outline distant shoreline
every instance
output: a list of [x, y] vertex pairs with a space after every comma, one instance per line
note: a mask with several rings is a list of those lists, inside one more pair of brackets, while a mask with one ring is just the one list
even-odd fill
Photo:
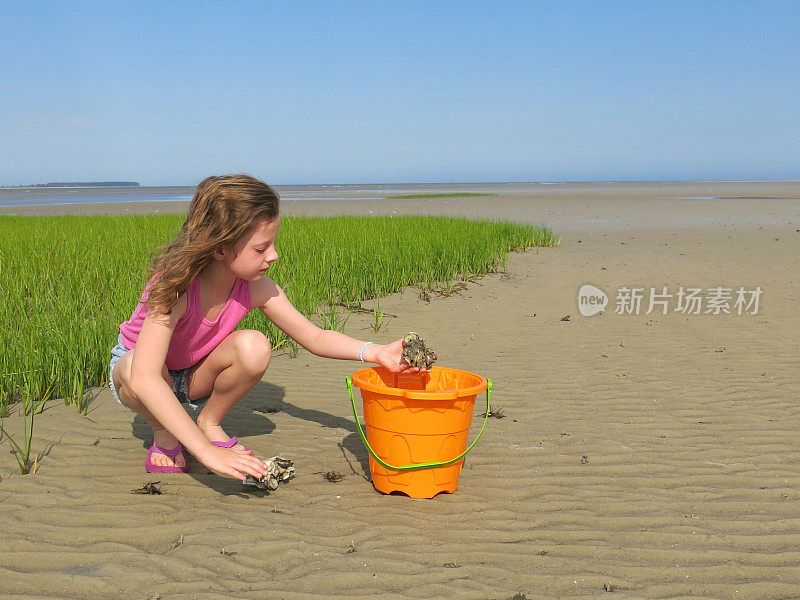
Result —
[[0, 186], [0, 189], [9, 189], [13, 190], [18, 189], [74, 189], [97, 188], [124, 187], [124, 188], [141, 187], [140, 183], [136, 182], [124, 182], [126, 181], [112, 182], [55, 182], [43, 184], [35, 184], [19, 186]]
[[[372, 182], [350, 183], [314, 183], [300, 184], [296, 183], [270, 184], [277, 188], [340, 188], [386, 186], [496, 186], [518, 186], [522, 185], [539, 186], [601, 185], [632, 184], [737, 184], [781, 183], [794, 184], [800, 183], [800, 179], [697, 179], [670, 179], [666, 180], [586, 180], [564, 181], [463, 181], [441, 182]], [[14, 186], [0, 186], [0, 190], [79, 189], [120, 187], [124, 188], [137, 187], [145, 189], [152, 188], [195, 188], [196, 184], [143, 185], [137, 182], [65, 182]]]
[[[675, 231], [688, 228], [719, 227], [785, 227], [794, 239], [800, 239], [800, 183], [732, 183], [642, 185], [644, 184], [522, 185], [484, 185], [388, 186], [288, 189], [277, 186], [281, 199], [281, 214], [287, 217], [343, 215], [400, 215], [423, 214], [509, 221], [528, 224], [546, 224], [559, 233], [578, 232], [586, 236], [600, 232], [664, 229]], [[7, 191], [0, 193], [0, 213], [23, 216], [82, 215], [186, 214], [192, 197], [192, 188], [119, 188], [112, 190], [72, 190]], [[498, 194], [491, 197], [424, 197], [425, 194], [448, 194], [454, 191]], [[389, 195], [410, 192], [418, 197], [400, 200], [387, 199]]]

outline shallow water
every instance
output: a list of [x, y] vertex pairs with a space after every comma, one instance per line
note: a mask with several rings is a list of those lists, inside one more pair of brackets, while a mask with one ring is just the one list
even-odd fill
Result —
[[[178, 202], [191, 200], [195, 186], [159, 187], [143, 187], [49, 188], [0, 188], [0, 207], [50, 205], [131, 202]], [[411, 193], [439, 193], [478, 192], [498, 189], [504, 192], [527, 191], [531, 184], [482, 184], [365, 184], [343, 185], [308, 185], [274, 186], [282, 198], [294, 200], [336, 200], [340, 199], [381, 200], [391, 195]]]
[[[293, 185], [275, 186], [281, 197], [287, 200], [359, 200], [372, 201], [384, 199], [392, 195], [410, 194], [483, 193], [501, 195], [507, 197], [523, 196], [534, 197], [584, 196], [588, 199], [628, 196], [660, 196], [666, 199], [699, 200], [723, 200], [730, 199], [745, 200], [798, 199], [798, 183], [788, 182], [575, 182], [563, 183], [541, 182], [499, 183], [442, 183]], [[54, 188], [0, 188], [0, 207], [131, 202], [178, 202], [191, 200], [195, 186], [143, 187]], [[702, 194], [713, 190], [717, 195]]]

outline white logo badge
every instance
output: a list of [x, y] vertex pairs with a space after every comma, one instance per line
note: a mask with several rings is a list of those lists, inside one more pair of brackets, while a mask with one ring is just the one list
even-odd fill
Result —
[[592, 316], [604, 310], [608, 303], [608, 297], [604, 291], [590, 284], [585, 284], [581, 286], [578, 295], [578, 304], [579, 312], [584, 316]]

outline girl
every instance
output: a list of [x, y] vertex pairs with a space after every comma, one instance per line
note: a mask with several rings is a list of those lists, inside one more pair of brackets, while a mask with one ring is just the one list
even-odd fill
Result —
[[[402, 360], [402, 339], [385, 346], [357, 340], [335, 331], [320, 329], [294, 308], [280, 287], [264, 274], [278, 257], [275, 245], [279, 227], [279, 196], [270, 186], [248, 175], [208, 177], [198, 185], [180, 234], [154, 258], [142, 298], [129, 320], [121, 324], [119, 338], [110, 362], [110, 386], [117, 401], [140, 414], [153, 427], [153, 439], [146, 461], [147, 472], [187, 472], [189, 464], [184, 447], [205, 466], [218, 473], [244, 480], [247, 474], [260, 478], [266, 474], [264, 463], [221, 428], [221, 420], [262, 378], [271, 360], [270, 343], [261, 331], [233, 329], [250, 310], [257, 307], [278, 327], [311, 353], [331, 358], [357, 360], [379, 364], [393, 372], [418, 372]], [[199, 409], [195, 422], [181, 405]]]

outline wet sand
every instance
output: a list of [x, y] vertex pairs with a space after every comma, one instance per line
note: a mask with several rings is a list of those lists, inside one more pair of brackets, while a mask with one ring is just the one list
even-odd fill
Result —
[[[143, 471], [148, 435], [145, 423], [114, 402], [108, 389], [99, 390], [87, 417], [55, 401], [37, 419], [32, 452], [42, 455], [37, 474], [21, 476], [4, 440], [0, 454], [0, 525], [6, 542], [0, 549], [0, 594], [5, 598], [354, 598], [577, 598], [600, 596], [624, 598], [800, 598], [800, 416], [797, 341], [800, 334], [800, 185], [755, 184], [745, 193], [685, 184], [685, 196], [749, 196], [745, 198], [687, 200], [669, 199], [675, 189], [538, 195], [405, 201], [284, 201], [284, 214], [423, 213], [511, 219], [550, 225], [563, 234], [561, 246], [511, 255], [507, 274], [481, 277], [459, 294], [422, 301], [414, 288], [380, 301], [391, 317], [386, 333], [372, 333], [368, 315], [352, 314], [345, 331], [356, 337], [388, 341], [413, 328], [437, 349], [441, 365], [469, 370], [494, 379], [493, 403], [506, 418], [490, 419], [483, 437], [467, 457], [457, 493], [424, 500], [378, 494], [368, 481], [367, 455], [358, 438], [343, 381], [361, 364], [320, 359], [302, 351], [297, 358], [276, 355], [263, 381], [230, 415], [224, 426], [264, 457], [280, 454], [295, 460], [298, 477], [272, 494], [255, 493], [211, 474], [195, 461], [190, 476], [148, 475]], [[615, 314], [615, 295], [622, 286], [677, 290], [721, 288], [763, 289], [757, 314], [680, 314], [672, 297], [669, 314]], [[577, 289], [588, 282], [608, 292], [611, 303], [603, 314], [584, 318], [578, 311]], [[131, 490], [157, 480], [164, 495], [137, 495]], [[347, 476], [332, 484], [319, 473], [333, 468]], [[19, 417], [11, 416], [3, 425], [19, 432]], [[477, 407], [471, 435], [478, 431]]]

